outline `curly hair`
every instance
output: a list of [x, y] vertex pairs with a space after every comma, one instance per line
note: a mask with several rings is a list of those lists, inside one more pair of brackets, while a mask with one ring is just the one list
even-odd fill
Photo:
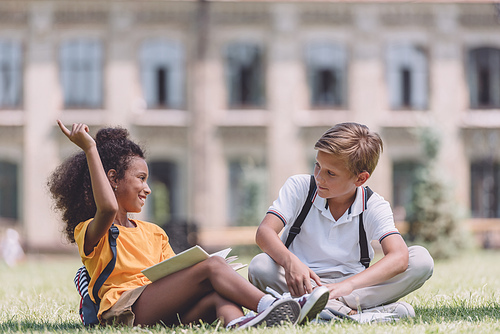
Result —
[[[52, 174], [49, 178], [48, 183], [49, 190], [55, 202], [54, 208], [62, 213], [62, 219], [66, 225], [65, 232], [68, 239], [71, 243], [75, 243], [74, 236], [74, 229], [79, 223], [94, 217], [97, 209], [94, 199], [89, 171], [85, 153], [82, 151], [72, 156], [63, 162]], [[126, 129], [120, 128], [103, 128], [95, 135], [96, 146], [106, 174], [111, 169], [116, 170], [117, 179], [123, 179], [125, 172], [129, 166], [131, 158], [136, 157], [145, 158], [144, 151], [140, 146], [129, 139], [129, 133]]]

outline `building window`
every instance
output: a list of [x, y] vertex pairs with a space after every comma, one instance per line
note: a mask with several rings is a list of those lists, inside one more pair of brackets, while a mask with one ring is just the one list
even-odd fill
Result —
[[143, 43], [140, 53], [141, 77], [143, 92], [148, 108], [153, 109], [181, 109], [184, 105], [185, 69], [185, 61], [184, 52], [181, 43], [164, 41], [153, 40]]
[[258, 225], [266, 211], [268, 206], [267, 195], [266, 171], [264, 166], [256, 163], [251, 160], [242, 160], [229, 161], [229, 200], [228, 204], [229, 214], [229, 220], [232, 225], [246, 226], [251, 225]]
[[16, 220], [18, 219], [18, 186], [17, 182], [18, 178], [18, 168], [16, 164], [8, 163], [10, 162], [0, 161], [0, 219], [4, 218]]
[[151, 219], [153, 221], [159, 225], [164, 225], [173, 220], [179, 219], [179, 198], [177, 189], [178, 171], [177, 166], [175, 163], [164, 161], [157, 161], [149, 163], [150, 175], [148, 183], [152, 191], [150, 197], [152, 198], [148, 201]]
[[3, 109], [20, 107], [22, 98], [22, 56], [21, 47], [19, 43], [11, 41], [0, 41], [0, 108]]
[[471, 213], [474, 218], [500, 218], [500, 198], [499, 194], [500, 184], [500, 164], [491, 161], [485, 161], [475, 162], [471, 164]]
[[387, 53], [387, 72], [390, 106], [394, 110], [424, 110], [428, 108], [428, 62], [426, 52], [421, 48], [416, 46], [404, 44], [396, 44], [389, 46]]
[[471, 108], [481, 109], [484, 108], [500, 108], [500, 49], [490, 48], [476, 48], [469, 52], [469, 83]]
[[254, 108], [262, 107], [264, 103], [264, 69], [262, 49], [257, 44], [241, 43], [231, 43], [226, 50], [226, 79], [228, 90], [229, 104], [230, 108]]
[[405, 162], [395, 162], [393, 165], [393, 178], [392, 182], [393, 188], [393, 195], [392, 204], [394, 211], [395, 220], [400, 221], [404, 221], [406, 217], [406, 211], [411, 203], [413, 194], [416, 175], [421, 165], [417, 162], [407, 161]]
[[310, 43], [306, 49], [306, 61], [309, 91], [310, 91], [310, 102], [312, 107], [325, 108], [340, 108], [346, 106], [347, 86], [347, 56], [344, 48], [335, 44], [323, 43]]
[[72, 40], [62, 44], [60, 50], [60, 71], [62, 87], [64, 98], [64, 104], [66, 108], [86, 108], [93, 109], [102, 107], [103, 86], [102, 81], [103, 57], [101, 43], [97, 41], [89, 40]]

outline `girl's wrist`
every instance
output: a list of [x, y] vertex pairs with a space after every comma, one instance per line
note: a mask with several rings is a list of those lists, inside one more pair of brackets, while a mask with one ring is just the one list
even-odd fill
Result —
[[81, 149], [83, 150], [85, 154], [97, 153], [98, 152], [95, 143], [92, 146], [92, 144], [87, 147]]

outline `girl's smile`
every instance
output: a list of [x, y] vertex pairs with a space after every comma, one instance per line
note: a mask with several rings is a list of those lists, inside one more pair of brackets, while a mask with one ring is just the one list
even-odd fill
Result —
[[129, 167], [126, 171], [123, 179], [119, 181], [116, 193], [117, 200], [122, 212], [140, 212], [145, 203], [147, 196], [152, 192], [147, 183], [148, 177], [148, 167], [146, 162], [143, 158], [137, 157], [132, 157], [129, 163]]
[[142, 207], [145, 203], [145, 199], [146, 201], [147, 196], [143, 196], [139, 195], [139, 198], [142, 204]]

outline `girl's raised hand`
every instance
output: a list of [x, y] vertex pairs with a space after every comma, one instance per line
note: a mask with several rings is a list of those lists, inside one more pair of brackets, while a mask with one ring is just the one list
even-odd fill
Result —
[[81, 148], [85, 152], [89, 149], [95, 146], [95, 142], [93, 138], [89, 134], [89, 127], [85, 124], [81, 123], [73, 124], [71, 131], [65, 127], [65, 126], [60, 120], [56, 120], [62, 132], [74, 143]]

